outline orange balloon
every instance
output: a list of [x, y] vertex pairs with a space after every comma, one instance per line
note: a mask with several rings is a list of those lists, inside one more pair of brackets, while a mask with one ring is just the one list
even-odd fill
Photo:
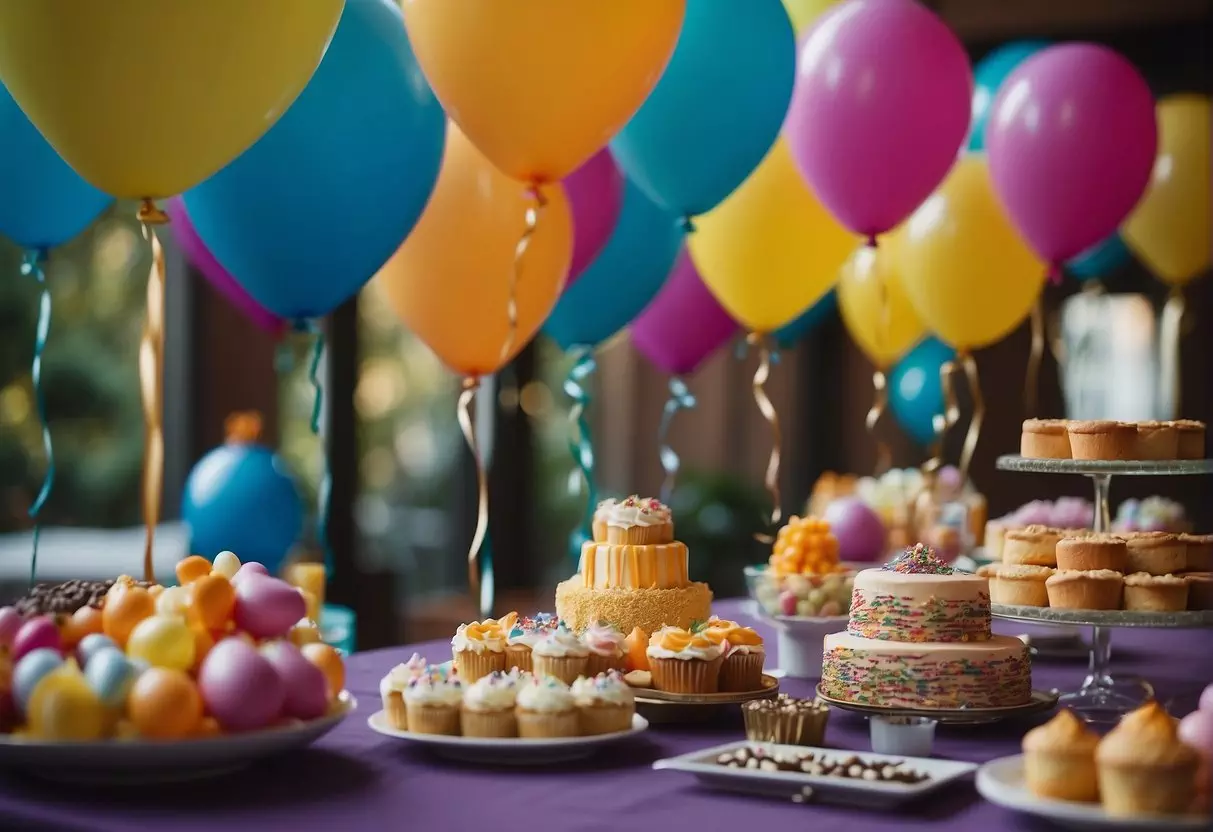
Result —
[[503, 356], [503, 346], [509, 341], [508, 308], [510, 282], [517, 247], [526, 227], [526, 212], [534, 206], [525, 186], [498, 171], [453, 124], [449, 130], [443, 165], [430, 201], [413, 231], [379, 273], [376, 282], [403, 323], [451, 369], [461, 375], [479, 377], [498, 371], [531, 340], [557, 301], [570, 265], [572, 249], [572, 219], [565, 194], [559, 185], [542, 190], [548, 204], [539, 212], [536, 228], [519, 263], [516, 283], [517, 329], [509, 352]]
[[119, 645], [124, 647], [131, 632], [139, 622], [155, 613], [156, 609], [156, 602], [148, 591], [142, 587], [134, 586], [124, 590], [117, 594], [111, 593], [107, 595], [107, 599], [102, 611], [102, 631]]

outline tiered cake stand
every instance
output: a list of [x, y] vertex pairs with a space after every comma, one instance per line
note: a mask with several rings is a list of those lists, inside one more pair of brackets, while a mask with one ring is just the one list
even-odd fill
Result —
[[[1113, 677], [1109, 671], [1111, 629], [1131, 627], [1184, 629], [1213, 628], [1213, 612], [1152, 613], [1125, 611], [1090, 611], [997, 605], [992, 605], [992, 617], [1041, 624], [1090, 626], [1093, 631], [1088, 674], [1080, 689], [1061, 696], [1059, 703], [1092, 722], [1113, 721], [1153, 697], [1153, 690], [1148, 681], [1135, 677]], [[1016, 472], [1081, 475], [1090, 477], [1094, 485], [1094, 531], [1110, 532], [1109, 490], [1113, 476], [1169, 476], [1213, 474], [1213, 460], [1139, 461], [1113, 461], [1030, 459], [1008, 454], [997, 459], [997, 469]]]

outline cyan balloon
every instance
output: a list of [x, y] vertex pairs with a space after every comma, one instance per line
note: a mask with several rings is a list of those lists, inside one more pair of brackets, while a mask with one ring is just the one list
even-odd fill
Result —
[[933, 418], [944, 411], [944, 399], [939, 367], [955, 357], [955, 350], [933, 337], [928, 337], [913, 349], [894, 367], [889, 380], [889, 404], [896, 420], [909, 436], [921, 445], [929, 445], [935, 438]]
[[1050, 45], [1049, 41], [1037, 40], [1024, 40], [1007, 44], [993, 51], [974, 66], [974, 84], [972, 104], [972, 119], [968, 142], [968, 151], [985, 151], [985, 130], [989, 112], [999, 88], [1008, 75], [1021, 63], [1029, 57]]
[[260, 141], [218, 173], [184, 195], [185, 208], [202, 240], [223, 266], [259, 304], [285, 319], [302, 319], [325, 315], [357, 292], [393, 254], [418, 220], [436, 181], [445, 142], [446, 118], [414, 58], [397, 5], [391, 0], [348, 0], [331, 44], [310, 83], [288, 111]]
[[37, 250], [51, 248], [66, 242], [82, 232], [114, 199], [90, 185], [68, 166], [29, 121], [4, 87], [0, 84], [0, 232], [22, 248]]
[[628, 181], [625, 186], [622, 208], [614, 230], [603, 249], [576, 281], [567, 287], [543, 327], [544, 332], [566, 350], [574, 346], [594, 347], [609, 338], [628, 324], [644, 309], [661, 288], [670, 272], [681, 245], [683, 235], [676, 217], [658, 206], [632, 182]]
[[641, 108], [611, 142], [611, 150], [624, 173], [662, 206], [684, 218], [704, 213], [726, 198], [762, 160], [776, 139], [788, 107], [795, 77], [796, 49], [792, 25], [781, 0], [749, 0], [743, 4], [726, 0], [696, 0], [687, 4], [685, 19], [676, 49], [662, 77]]
[[826, 319], [835, 313], [837, 309], [836, 292], [832, 289], [796, 319], [774, 333], [777, 346], [781, 349], [789, 349]]
[[1083, 252], [1065, 264], [1067, 272], [1081, 280], [1095, 279], [1105, 277], [1117, 271], [1131, 261], [1131, 253], [1119, 233], [1114, 233], [1103, 241]]

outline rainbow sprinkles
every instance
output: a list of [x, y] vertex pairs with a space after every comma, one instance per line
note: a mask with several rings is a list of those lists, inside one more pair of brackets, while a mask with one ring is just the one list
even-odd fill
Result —
[[880, 568], [885, 571], [892, 571], [904, 574], [922, 574], [951, 575], [956, 571], [940, 559], [934, 550], [922, 543], [917, 543], [912, 547], [905, 550], [895, 558]]

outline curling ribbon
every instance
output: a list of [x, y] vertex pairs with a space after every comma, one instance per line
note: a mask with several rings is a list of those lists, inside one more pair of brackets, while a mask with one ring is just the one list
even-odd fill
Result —
[[959, 420], [960, 412], [952, 377], [958, 369], [956, 361], [946, 361], [940, 367], [939, 373], [944, 404], [943, 412], [935, 415], [933, 419], [935, 438], [930, 458], [922, 465], [923, 474], [933, 477], [943, 465], [944, 442], [947, 434]]
[[518, 321], [517, 290], [520, 275], [522, 260], [528, 249], [537, 228], [540, 216], [549, 201], [537, 185], [527, 191], [534, 203], [525, 211], [525, 225], [516, 247], [508, 284], [507, 313], [508, 332], [506, 340], [503, 344], [500, 359], [502, 364], [506, 363], [514, 348], [517, 338]]
[[962, 482], [967, 482], [971, 464], [980, 436], [985, 414], [984, 398], [981, 391], [977, 364], [971, 353], [966, 350], [958, 352], [957, 358], [963, 368], [966, 377], [973, 409], [958, 466]]
[[669, 398], [664, 406], [658, 434], [660, 461], [665, 474], [661, 490], [661, 501], [669, 504], [681, 464], [680, 458], [669, 443], [669, 432], [674, 416], [680, 411], [694, 408], [697, 403], [681, 376], [672, 376], [669, 382]]
[[1160, 376], [1169, 388], [1170, 408], [1170, 418], [1175, 419], [1181, 417], [1182, 393], [1181, 353], [1182, 326], [1186, 308], [1184, 295], [1182, 287], [1172, 287], [1163, 308], [1159, 326], [1160, 344]]
[[42, 385], [42, 361], [49, 334], [51, 320], [52, 300], [43, 267], [47, 254], [46, 249], [32, 249], [26, 252], [20, 272], [25, 276], [34, 276], [40, 288], [40, 300], [33, 359], [31, 369], [31, 377], [47, 466], [42, 487], [28, 510], [28, 515], [34, 522], [30, 568], [30, 586], [36, 582], [38, 550], [41, 530], [40, 513], [51, 493], [55, 477], [55, 464], [52, 441], [45, 406], [45, 397]]
[[487, 473], [476, 436], [471, 414], [471, 407], [480, 385], [479, 378], [470, 376], [464, 378], [457, 406], [457, 419], [467, 446], [473, 457], [477, 475], [478, 491], [477, 523], [468, 554], [469, 591], [474, 601], [478, 602], [482, 619], [491, 616], [494, 603], [494, 580], [491, 550], [486, 541], [488, 526], [488, 482]]
[[580, 556], [581, 542], [592, 539], [592, 520], [597, 501], [594, 471], [595, 463], [591, 432], [585, 415], [591, 401], [586, 382], [597, 369], [591, 346], [575, 346], [570, 351], [574, 356], [574, 363], [563, 384], [563, 391], [574, 401], [569, 413], [569, 450], [581, 473], [585, 484], [586, 506], [581, 525], [570, 540], [570, 554], [574, 559]]
[[144, 581], [155, 582], [153, 551], [156, 527], [159, 523], [162, 501], [164, 458], [164, 443], [162, 419], [163, 407], [163, 368], [165, 301], [165, 263], [163, 249], [154, 227], [168, 222], [170, 218], [150, 199], [144, 199], [136, 216], [142, 224], [144, 238], [150, 243], [152, 258], [147, 287], [147, 308], [139, 348], [139, 372], [145, 431], [142, 489], [143, 514], [146, 530], [144, 560]]
[[326, 575], [331, 578], [334, 569], [333, 556], [328, 539], [328, 525], [331, 508], [331, 467], [327, 446], [321, 434], [321, 430], [324, 407], [324, 385], [319, 373], [325, 350], [326, 342], [323, 330], [313, 322], [297, 325], [300, 330], [311, 334], [313, 338], [312, 353], [309, 365], [308, 379], [312, 386], [314, 394], [310, 425], [311, 433], [319, 440], [322, 460], [322, 471], [317, 494], [316, 542], [323, 553]]
[[885, 414], [888, 404], [887, 377], [881, 369], [873, 372], [873, 382], [874, 396], [873, 403], [866, 416], [865, 423], [866, 430], [875, 441], [877, 450], [877, 459], [875, 475], [879, 477], [891, 468], [892, 462], [892, 455], [888, 443], [877, 436], [877, 428], [881, 419]]
[[[752, 380], [753, 397], [760, 412], [769, 425], [772, 437], [772, 446], [765, 477], [765, 486], [771, 498], [772, 506], [769, 522], [770, 529], [776, 526], [782, 518], [780, 485], [779, 480], [781, 456], [781, 432], [777, 412], [764, 387], [769, 379], [772, 362], [772, 351], [768, 341], [761, 333], [751, 332], [746, 337], [747, 344], [759, 348], [759, 363]], [[755, 536], [759, 542], [767, 543], [774, 542], [770, 535], [760, 534]]]
[[1030, 418], [1038, 416], [1039, 396], [1039, 379], [1046, 343], [1046, 332], [1044, 308], [1044, 297], [1043, 292], [1037, 298], [1030, 315], [1031, 339], [1030, 350], [1026, 370], [1024, 392], [1025, 416]]

